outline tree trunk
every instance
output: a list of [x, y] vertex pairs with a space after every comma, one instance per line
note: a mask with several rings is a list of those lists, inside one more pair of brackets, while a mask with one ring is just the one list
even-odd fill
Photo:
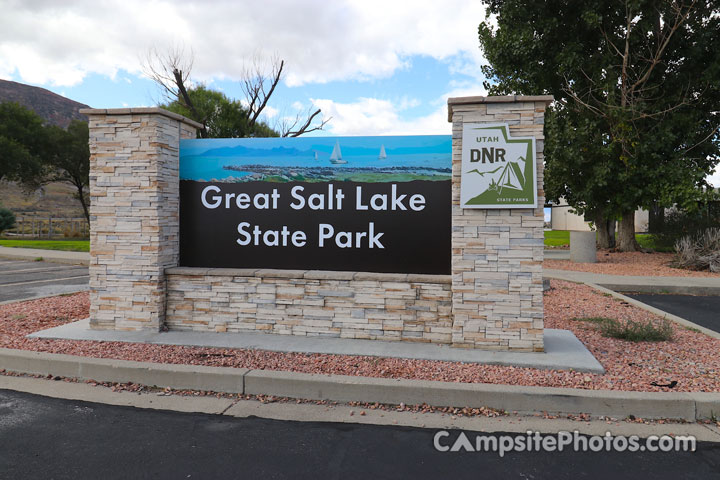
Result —
[[615, 240], [614, 229], [615, 220], [606, 220], [602, 214], [599, 214], [595, 216], [594, 222], [597, 232], [597, 248], [602, 249], [609, 249], [615, 247]]
[[626, 252], [632, 252], [640, 250], [635, 237], [635, 224], [634, 226], [635, 215], [634, 211], [623, 213], [619, 224], [618, 241], [618, 250]]
[[84, 215], [89, 226], [90, 219], [89, 212], [88, 198], [85, 196], [84, 187], [82, 184], [74, 183], [74, 184], [77, 189], [76, 195], [82, 206]]

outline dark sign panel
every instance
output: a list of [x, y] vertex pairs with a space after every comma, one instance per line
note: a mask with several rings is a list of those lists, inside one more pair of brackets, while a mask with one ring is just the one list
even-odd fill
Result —
[[451, 136], [412, 136], [408, 137], [342, 137], [188, 140], [181, 141], [180, 173], [180, 264], [184, 266], [242, 268], [262, 268], [450, 274], [451, 232]]

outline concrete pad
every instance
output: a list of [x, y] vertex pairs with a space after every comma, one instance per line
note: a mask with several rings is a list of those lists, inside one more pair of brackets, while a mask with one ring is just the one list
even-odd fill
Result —
[[91, 330], [87, 319], [30, 334], [29, 338], [80, 340], [113, 341], [191, 346], [266, 350], [270, 351], [372, 356], [516, 366], [545, 369], [568, 369], [596, 373], [604, 373], [604, 368], [570, 330], [545, 329], [545, 352], [505, 352], [474, 349], [458, 349], [445, 345], [382, 341], [298, 336], [255, 333], [223, 333], [176, 331], [164, 332], [142, 331], [131, 332], [107, 330]]

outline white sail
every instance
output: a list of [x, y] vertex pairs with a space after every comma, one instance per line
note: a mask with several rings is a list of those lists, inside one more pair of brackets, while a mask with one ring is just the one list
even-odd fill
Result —
[[385, 150], [384, 145], [385, 144], [381, 145], [380, 153], [379, 154], [378, 159], [386, 159], [387, 157], [386, 151]]
[[316, 160], [317, 162], [318, 158], [318, 153], [316, 150], [314, 153], [314, 160]]
[[339, 145], [339, 141], [336, 141], [334, 148], [330, 157], [330, 160], [342, 160], [342, 155], [341, 150]]
[[339, 145], [339, 141], [336, 141], [334, 148], [330, 157], [330, 162], [334, 164], [344, 164], [348, 162], [344, 160], [343, 161], [341, 150]]

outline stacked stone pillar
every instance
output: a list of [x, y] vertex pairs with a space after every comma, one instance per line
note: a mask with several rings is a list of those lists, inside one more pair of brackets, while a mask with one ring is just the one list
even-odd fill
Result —
[[165, 320], [166, 291], [165, 268], [178, 266], [179, 242], [179, 192], [178, 157], [180, 139], [194, 138], [200, 124], [158, 108], [132, 108], [128, 109], [86, 109], [80, 111], [89, 116], [90, 142], [90, 217], [90, 287], [91, 301], [90, 320], [91, 328], [125, 330], [160, 329]]
[[[453, 313], [452, 346], [495, 350], [543, 351], [543, 305], [542, 278], [544, 207], [543, 178], [543, 130], [545, 109], [552, 100], [552, 96], [495, 96], [452, 98], [448, 99], [448, 118], [453, 127], [452, 246], [452, 291]], [[533, 136], [536, 140], [536, 153], [538, 202], [536, 209], [463, 209], [460, 205], [460, 185], [463, 124], [468, 122], [497, 123], [509, 124], [510, 136]]]

